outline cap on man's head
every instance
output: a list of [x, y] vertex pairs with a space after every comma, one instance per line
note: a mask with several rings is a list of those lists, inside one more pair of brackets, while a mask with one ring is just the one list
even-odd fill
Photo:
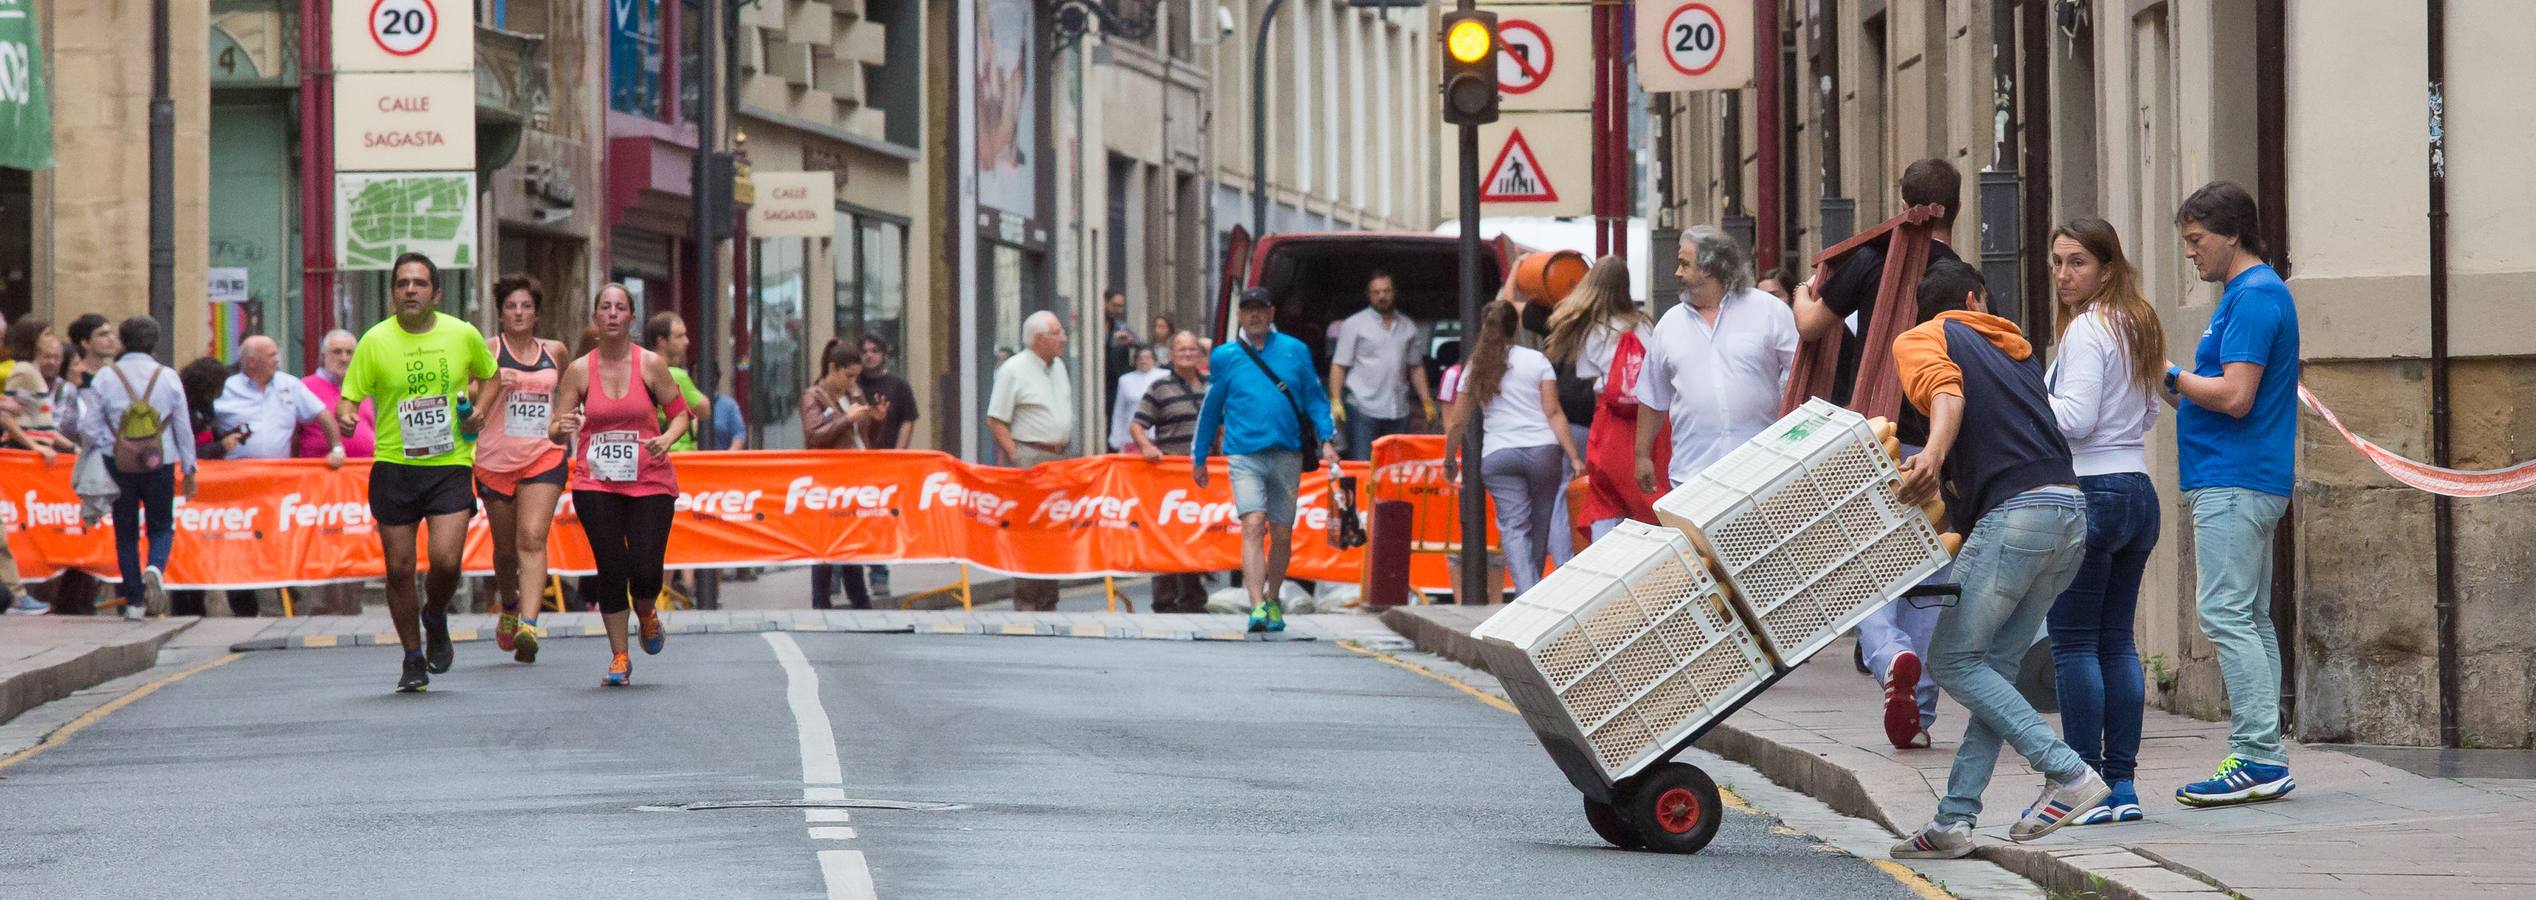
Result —
[[1273, 307], [1274, 303], [1271, 293], [1263, 287], [1254, 286], [1245, 289], [1241, 292], [1237, 307], [1243, 307], [1262, 306]]

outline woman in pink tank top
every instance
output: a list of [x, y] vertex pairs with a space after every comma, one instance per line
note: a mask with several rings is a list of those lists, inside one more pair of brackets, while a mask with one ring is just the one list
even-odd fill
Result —
[[[642, 646], [647, 654], [659, 654], [666, 640], [655, 610], [678, 489], [668, 454], [669, 445], [692, 426], [692, 415], [663, 358], [633, 344], [628, 333], [635, 316], [629, 292], [619, 284], [603, 285], [593, 302], [592, 321], [601, 335], [596, 350], [569, 365], [560, 378], [551, 435], [556, 444], [576, 445], [570, 482], [576, 513], [587, 535], [598, 568], [595, 591], [609, 637], [612, 661], [602, 684], [622, 687], [630, 683], [627, 612], [638, 612]], [[663, 411], [669, 415], [665, 427], [656, 416]]]
[[475, 491], [486, 511], [494, 549], [495, 595], [501, 607], [496, 632], [496, 645], [522, 663], [534, 663], [542, 635], [536, 624], [548, 575], [546, 541], [567, 476], [564, 450], [548, 439], [563, 345], [535, 336], [542, 303], [542, 285], [532, 276], [510, 273], [495, 282], [500, 330], [488, 343], [498, 363], [496, 394], [476, 440]]

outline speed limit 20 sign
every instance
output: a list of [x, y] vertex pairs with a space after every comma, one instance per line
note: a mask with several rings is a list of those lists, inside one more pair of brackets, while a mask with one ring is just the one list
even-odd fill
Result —
[[1768, 44], [1755, 33], [1752, 4], [1743, 0], [1642, 0], [1637, 6], [1638, 73], [1642, 88], [1649, 92], [1732, 90], [1751, 85], [1755, 49]]
[[338, 72], [427, 72], [474, 71], [474, 0], [331, 0], [334, 62]]
[[439, 15], [433, 0], [375, 0], [368, 22], [371, 38], [383, 50], [392, 56], [411, 57], [427, 50], [436, 38], [439, 27]]

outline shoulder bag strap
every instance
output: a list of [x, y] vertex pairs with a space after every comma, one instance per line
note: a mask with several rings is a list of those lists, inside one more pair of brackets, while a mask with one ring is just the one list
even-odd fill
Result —
[[1274, 372], [1257, 348], [1253, 348], [1237, 334], [1233, 340], [1273, 383], [1281, 395], [1287, 400], [1299, 426], [1298, 450], [1307, 449], [1317, 435], [1317, 430], [1285, 381]]

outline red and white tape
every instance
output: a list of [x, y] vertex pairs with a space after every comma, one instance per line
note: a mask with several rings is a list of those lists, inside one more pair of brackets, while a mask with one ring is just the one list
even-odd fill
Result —
[[2464, 470], [2437, 466], [2413, 460], [2390, 451], [2354, 433], [2302, 383], [2299, 387], [2299, 398], [2308, 408], [2334, 427], [2355, 448], [2396, 481], [2423, 491], [2453, 497], [2487, 497], [2514, 492], [2536, 485], [2536, 460], [2497, 470]]

